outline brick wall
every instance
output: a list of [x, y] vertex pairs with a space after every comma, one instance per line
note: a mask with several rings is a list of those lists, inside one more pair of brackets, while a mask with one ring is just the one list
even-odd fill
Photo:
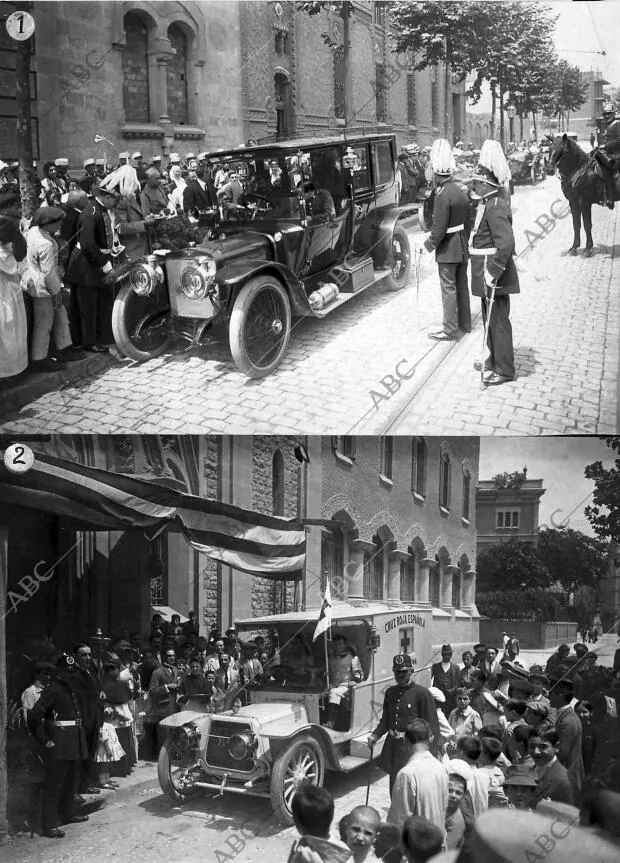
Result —
[[138, 15], [130, 13], [126, 17], [126, 47], [122, 54], [123, 94], [123, 103], [126, 121], [149, 123], [149, 78], [147, 62], [148, 36], [145, 24]]

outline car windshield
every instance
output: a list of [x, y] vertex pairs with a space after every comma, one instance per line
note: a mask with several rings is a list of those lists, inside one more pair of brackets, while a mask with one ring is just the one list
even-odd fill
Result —
[[[274, 686], [297, 689], [324, 690], [327, 685], [326, 662], [326, 644], [322, 636], [313, 641], [316, 621], [306, 622], [281, 622], [269, 628], [254, 629], [250, 624], [238, 627], [238, 635], [242, 643], [250, 641], [258, 646], [253, 656], [261, 663], [262, 672], [253, 678], [252, 684], [262, 688]], [[330, 664], [335, 653], [335, 643], [342, 651], [342, 642], [334, 641], [335, 636], [340, 635], [344, 637], [345, 650], [358, 657], [366, 679], [370, 671], [372, 654], [368, 645], [368, 622], [361, 620], [340, 623], [327, 642], [327, 656]]]
[[255, 154], [250, 151], [246, 154], [214, 155], [209, 158], [209, 171], [216, 191], [218, 203], [223, 209], [225, 219], [230, 221], [263, 220], [278, 218], [303, 219], [308, 214], [313, 214], [313, 201], [320, 197], [323, 207], [335, 212], [333, 202], [341, 199], [346, 195], [341, 146], [330, 146], [317, 149], [285, 153], [278, 151]]

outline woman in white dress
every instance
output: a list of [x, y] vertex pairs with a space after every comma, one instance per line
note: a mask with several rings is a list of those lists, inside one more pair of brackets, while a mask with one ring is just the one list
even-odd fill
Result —
[[26, 255], [26, 245], [16, 221], [5, 216], [0, 216], [0, 386], [11, 383], [15, 377], [23, 372], [28, 364], [27, 325], [26, 311], [20, 283], [20, 263]]
[[182, 175], [182, 171], [179, 165], [175, 165], [170, 170], [170, 180], [174, 187], [168, 196], [176, 211], [180, 213], [183, 209], [183, 194], [187, 184]]

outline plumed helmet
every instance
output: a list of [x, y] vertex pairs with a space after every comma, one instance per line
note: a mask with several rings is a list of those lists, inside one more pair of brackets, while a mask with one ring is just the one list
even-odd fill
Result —
[[605, 102], [603, 106], [603, 114], [612, 113], [614, 113], [614, 108], [612, 103], [610, 102]]
[[111, 173], [100, 183], [100, 187], [111, 191], [118, 190], [121, 196], [128, 197], [141, 188], [135, 168], [129, 165], [123, 165]]
[[449, 175], [456, 171], [456, 167], [451, 146], [446, 139], [438, 139], [433, 142], [430, 154], [430, 164], [434, 173], [440, 175]]
[[484, 169], [480, 173], [486, 181], [498, 186], [502, 186], [509, 179], [510, 175], [508, 164], [501, 146], [499, 142], [493, 139], [487, 139], [483, 143], [480, 153], [478, 164], [479, 168]]

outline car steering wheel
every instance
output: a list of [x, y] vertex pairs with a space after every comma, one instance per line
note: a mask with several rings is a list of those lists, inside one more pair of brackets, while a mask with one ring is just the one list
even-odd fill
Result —
[[248, 203], [250, 198], [257, 199], [260, 201], [264, 202], [266, 206], [265, 209], [273, 209], [273, 205], [271, 201], [265, 197], [259, 194], [255, 193], [247, 193], [245, 196], [246, 205]]

